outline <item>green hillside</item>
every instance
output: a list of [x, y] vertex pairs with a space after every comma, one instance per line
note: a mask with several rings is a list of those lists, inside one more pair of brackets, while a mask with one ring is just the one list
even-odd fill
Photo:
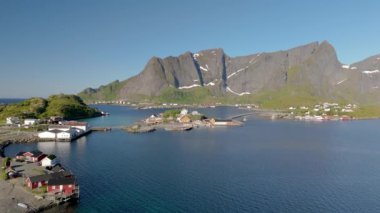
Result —
[[31, 98], [21, 102], [7, 105], [0, 107], [0, 119], [3, 120], [7, 117], [13, 116], [23, 118], [47, 118], [51, 116], [61, 116], [67, 119], [76, 119], [99, 116], [100, 112], [97, 110], [86, 105], [81, 98], [75, 95], [67, 95], [62, 94], [58, 95], [54, 95], [50, 96], [47, 100], [42, 98]]

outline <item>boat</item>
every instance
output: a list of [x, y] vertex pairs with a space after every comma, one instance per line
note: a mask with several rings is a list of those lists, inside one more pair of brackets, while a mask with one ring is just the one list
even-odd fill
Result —
[[17, 205], [22, 208], [23, 208], [27, 209], [28, 207], [28, 205], [23, 203], [18, 203]]
[[102, 111], [101, 112], [102, 117], [103, 116], [107, 116], [111, 114], [110, 113]]

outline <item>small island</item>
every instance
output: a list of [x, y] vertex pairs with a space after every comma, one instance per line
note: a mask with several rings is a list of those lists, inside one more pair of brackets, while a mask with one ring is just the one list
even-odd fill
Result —
[[162, 129], [168, 131], [188, 131], [194, 128], [203, 127], [209, 127], [211, 128], [217, 126], [241, 126], [242, 122], [230, 119], [224, 119], [224, 120], [212, 118], [208, 118], [204, 115], [196, 111], [189, 112], [189, 109], [169, 109], [157, 115], [153, 115], [132, 125], [128, 127], [124, 128], [127, 132], [134, 133], [143, 133], [152, 132], [158, 129]]

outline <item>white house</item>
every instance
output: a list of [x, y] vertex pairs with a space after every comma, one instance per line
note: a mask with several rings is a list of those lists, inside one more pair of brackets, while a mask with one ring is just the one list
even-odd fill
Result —
[[180, 115], [187, 115], [188, 114], [188, 110], [186, 109], [182, 109], [180, 113]]
[[191, 115], [202, 115], [197, 111], [193, 111], [192, 110]]
[[74, 136], [75, 138], [76, 133], [75, 135], [75, 130], [71, 130], [67, 131], [62, 131], [57, 133], [57, 140], [71, 140]]
[[54, 155], [49, 155], [47, 156], [41, 160], [41, 166], [45, 167], [50, 166], [56, 166], [54, 165], [58, 164], [58, 160], [56, 156]]
[[41, 139], [48, 139], [55, 140], [56, 138], [57, 133], [61, 131], [59, 130], [49, 130], [51, 131], [46, 131], [38, 133], [38, 137]]
[[9, 125], [20, 124], [20, 119], [17, 117], [7, 117], [6, 120], [6, 124]]
[[24, 125], [30, 126], [33, 125], [38, 124], [38, 121], [40, 120], [36, 119], [25, 119], [24, 121]]

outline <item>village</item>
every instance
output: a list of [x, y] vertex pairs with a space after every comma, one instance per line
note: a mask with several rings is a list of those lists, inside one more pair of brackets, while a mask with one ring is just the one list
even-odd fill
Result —
[[306, 106], [294, 107], [289, 107], [288, 112], [291, 117], [296, 120], [316, 121], [337, 120], [351, 120], [355, 118], [351, 114], [359, 107], [355, 104], [351, 104], [341, 105], [337, 103], [330, 103], [326, 102], [324, 103], [315, 105], [310, 107]]
[[[2, 131], [9, 130], [22, 130], [27, 139], [29, 136], [29, 141], [33, 142], [48, 141], [58, 141], [69, 142], [90, 133], [92, 130], [87, 122], [70, 121], [66, 121], [61, 117], [54, 116], [48, 119], [37, 119], [31, 118], [21, 119], [17, 117], [6, 117], [6, 126], [2, 127]], [[13, 134], [8, 134], [11, 136]]]
[[242, 122], [230, 119], [222, 119], [208, 118], [197, 111], [188, 112], [190, 111], [185, 108], [181, 110], [177, 109], [171, 109], [157, 115], [153, 115], [124, 129], [131, 133], [135, 133], [152, 132], [158, 129], [162, 129], [168, 131], [186, 131], [190, 130], [194, 128], [203, 127], [209, 127], [211, 128], [219, 126], [240, 126], [243, 124]]
[[[38, 211], [45, 210], [64, 203], [78, 201], [80, 192], [76, 179], [73, 173], [65, 169], [59, 162], [58, 157], [52, 154], [46, 154], [38, 150], [33, 151], [19, 152], [12, 158], [8, 157], [4, 158], [0, 158], [0, 162], [2, 166], [1, 171], [1, 175], [0, 188], [13, 188], [10, 194], [4, 193], [0, 196], [0, 200], [7, 200], [7, 204], [10, 209], [15, 208], [24, 209], [28, 211]], [[17, 200], [7, 199], [10, 195], [18, 198]]]

